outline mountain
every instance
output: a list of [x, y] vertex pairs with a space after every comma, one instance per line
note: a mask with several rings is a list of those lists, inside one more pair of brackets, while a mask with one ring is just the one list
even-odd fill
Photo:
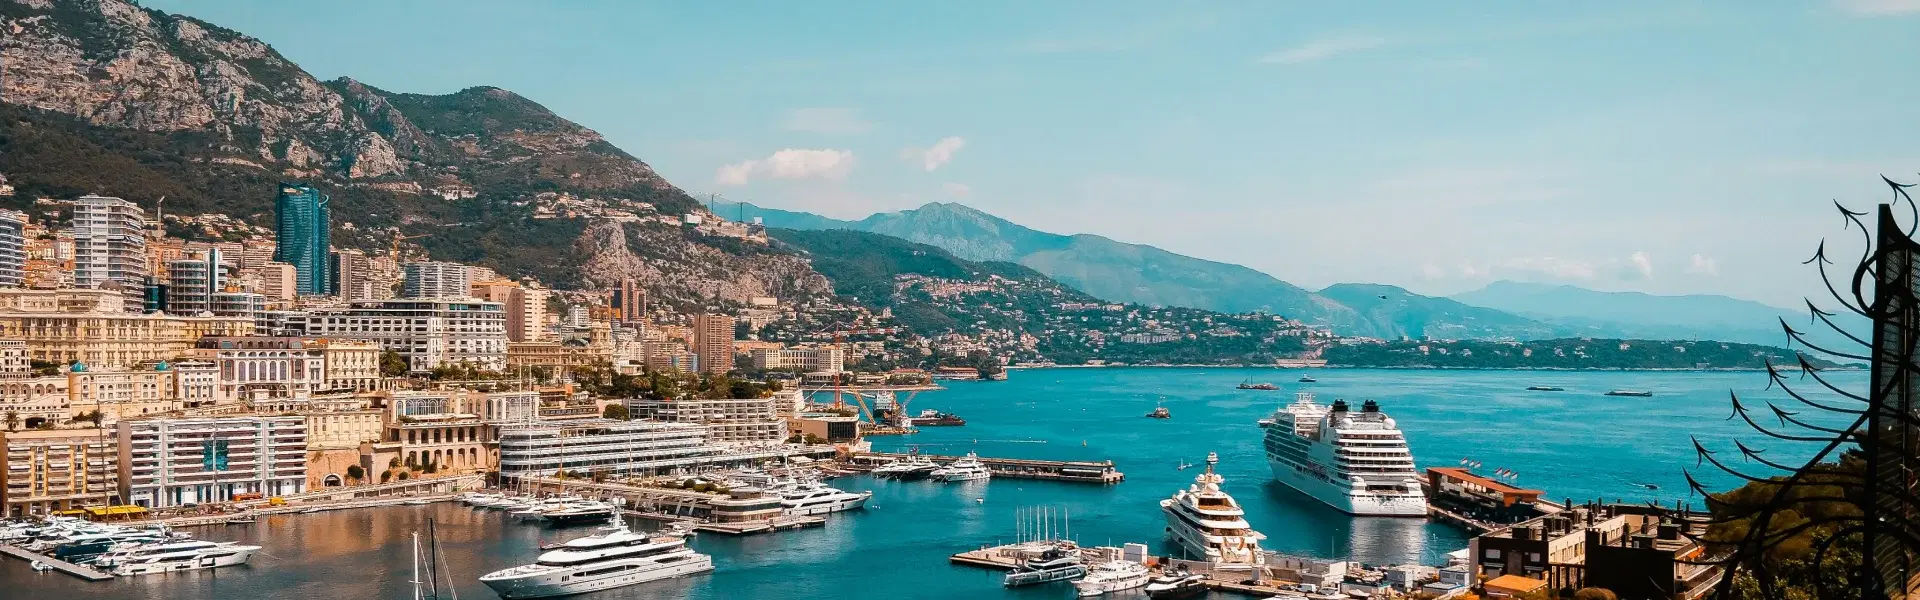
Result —
[[1488, 338], [1539, 339], [1568, 335], [1568, 328], [1550, 324], [1494, 309], [1471, 306], [1454, 300], [1420, 295], [1395, 286], [1377, 284], [1345, 283], [1319, 290], [1318, 295], [1331, 299], [1355, 310], [1366, 323], [1376, 331], [1396, 331], [1412, 338], [1427, 336], [1437, 339], [1483, 339]]
[[[843, 229], [804, 230], [771, 229], [771, 238], [809, 258], [813, 267], [834, 281], [836, 292], [856, 298], [871, 308], [889, 310], [895, 322], [936, 340], [948, 332], [967, 334], [982, 346], [968, 346], [1019, 362], [1055, 362], [1075, 365], [1091, 360], [1130, 364], [1271, 364], [1276, 358], [1293, 357], [1306, 350], [1307, 330], [1272, 316], [1258, 313], [1228, 314], [1190, 308], [1119, 305], [1103, 302], [1027, 267], [1007, 262], [966, 260], [944, 249], [881, 234]], [[794, 332], [762, 331], [777, 339]]]
[[[193, 18], [146, 9], [125, 0], [0, 0], [0, 61], [0, 171], [18, 191], [8, 205], [31, 210], [33, 198], [98, 193], [148, 203], [163, 196], [168, 215], [227, 214], [255, 224], [271, 225], [275, 184], [282, 179], [313, 183], [332, 197], [336, 244], [378, 251], [405, 234], [433, 257], [482, 263], [511, 276], [533, 275], [562, 288], [599, 288], [632, 276], [668, 305], [741, 302], [752, 296], [801, 296], [826, 292], [827, 283], [795, 256], [748, 249], [663, 219], [609, 218], [619, 215], [680, 215], [700, 205], [645, 164], [592, 132], [509, 90], [482, 86], [443, 95], [395, 93], [348, 78], [321, 82], [258, 39]], [[535, 215], [537, 208], [565, 204], [565, 214]]]
[[[1788, 341], [1779, 324], [1781, 318], [1822, 346], [1846, 341], [1820, 324], [1809, 324], [1810, 314], [1804, 310], [1789, 309], [1718, 295], [1661, 296], [1637, 292], [1603, 292], [1567, 285], [1498, 281], [1476, 290], [1450, 296], [1460, 302], [1514, 313], [1570, 329], [1574, 334], [1603, 337], [1678, 339], [1707, 339], [1779, 346]], [[1836, 322], [1864, 339], [1869, 330], [1866, 319], [1851, 315], [1832, 317]]]

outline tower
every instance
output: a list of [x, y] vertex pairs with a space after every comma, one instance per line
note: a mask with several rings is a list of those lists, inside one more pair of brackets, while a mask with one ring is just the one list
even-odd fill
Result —
[[326, 295], [334, 292], [330, 239], [330, 198], [310, 185], [282, 182], [276, 200], [278, 242], [273, 257], [274, 261], [292, 264], [296, 271], [296, 290], [299, 295]]

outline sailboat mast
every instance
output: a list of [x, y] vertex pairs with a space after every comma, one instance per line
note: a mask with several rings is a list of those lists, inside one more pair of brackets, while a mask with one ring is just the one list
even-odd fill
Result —
[[423, 600], [421, 592], [419, 573], [419, 567], [420, 561], [419, 552], [420, 548], [419, 537], [419, 532], [415, 531], [412, 535], [412, 555], [413, 553], [411, 582], [413, 585], [413, 596], [414, 600]]
[[429, 586], [431, 593], [431, 597], [435, 600], [439, 599], [438, 589], [439, 575], [437, 556], [437, 537], [435, 529], [435, 521], [430, 517], [427, 521], [428, 528], [429, 558], [428, 568]]

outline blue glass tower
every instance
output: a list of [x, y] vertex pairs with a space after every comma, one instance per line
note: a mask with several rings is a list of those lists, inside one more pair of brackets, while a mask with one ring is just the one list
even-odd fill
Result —
[[277, 246], [272, 260], [292, 264], [296, 270], [296, 293], [300, 295], [326, 295], [334, 292], [331, 264], [329, 196], [306, 184], [282, 182], [276, 200], [277, 222]]

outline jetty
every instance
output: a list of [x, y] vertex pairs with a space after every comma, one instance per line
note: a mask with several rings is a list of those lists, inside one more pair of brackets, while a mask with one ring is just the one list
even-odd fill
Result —
[[694, 531], [711, 532], [732, 535], [746, 535], [788, 530], [794, 530], [824, 526], [826, 518], [817, 516], [784, 516], [766, 520], [760, 520], [733, 522], [702, 523], [693, 527]]
[[[987, 466], [994, 478], [1046, 480], [1112, 485], [1124, 481], [1124, 474], [1116, 469], [1112, 461], [1060, 461], [979, 457], [978, 461]], [[849, 459], [849, 465], [857, 467], [871, 468], [906, 459], [909, 455], [901, 453], [871, 452], [857, 455]], [[922, 455], [921, 457], [943, 465], [959, 460], [961, 456]]]
[[80, 578], [89, 581], [103, 581], [113, 579], [112, 575], [84, 566], [47, 556], [38, 554], [10, 545], [0, 545], [0, 554], [5, 554], [25, 561], [36, 561], [49, 565], [54, 569]]

